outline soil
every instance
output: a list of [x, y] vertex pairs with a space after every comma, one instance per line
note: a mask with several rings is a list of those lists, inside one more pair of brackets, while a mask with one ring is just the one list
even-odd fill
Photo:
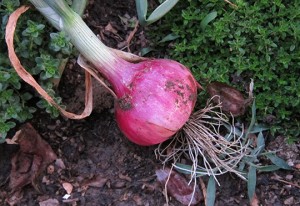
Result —
[[[155, 147], [141, 147], [130, 142], [120, 133], [114, 118], [113, 97], [101, 86], [94, 81], [94, 88], [95, 108], [91, 116], [82, 120], [72, 120], [61, 117], [54, 120], [46, 113], [40, 110], [30, 122], [38, 132], [50, 145], [58, 157], [60, 161], [52, 164], [37, 178], [33, 184], [26, 186], [23, 190], [22, 197], [17, 205], [27, 206], [42, 205], [43, 201], [51, 199], [55, 202], [50, 205], [69, 205], [106, 206], [111, 205], [115, 206], [156, 205], [167, 205], [163, 192], [163, 188], [156, 179], [155, 170], [162, 167], [161, 163], [157, 160], [154, 153]], [[136, 17], [135, 2], [131, 0], [124, 1], [118, 0], [91, 0], [87, 8], [85, 18], [94, 32], [98, 34], [106, 45], [127, 51], [126, 40], [133, 29], [128, 22], [124, 21]], [[261, 205], [271, 206], [292, 205], [300, 205], [300, 173], [298, 169], [293, 171], [278, 171], [270, 173], [258, 173], [256, 194]], [[69, 111], [82, 111], [84, 103], [84, 71], [71, 61], [64, 73], [58, 90]], [[219, 179], [221, 185], [217, 188], [216, 205], [234, 206], [249, 205], [249, 201], [247, 197], [247, 183], [234, 175], [226, 174]], [[18, 149], [17, 145], [0, 144], [0, 205], [6, 205], [5, 198], [8, 193], [8, 185], [11, 166], [11, 158]], [[268, 149], [283, 150], [279, 153], [281, 157], [288, 161], [299, 163], [299, 144], [287, 145], [283, 137], [268, 140]], [[143, 29], [139, 27], [132, 40], [129, 48], [131, 52], [138, 54], [141, 48], [148, 44]], [[62, 183], [69, 183], [74, 186], [68, 199], [62, 198], [66, 193]], [[172, 197], [168, 205], [182, 205]], [[207, 184], [207, 179], [203, 179]]]

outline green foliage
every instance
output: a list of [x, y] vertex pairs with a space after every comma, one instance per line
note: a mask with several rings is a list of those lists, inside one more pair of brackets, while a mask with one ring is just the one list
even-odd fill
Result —
[[[300, 45], [299, 41], [300, 33], [300, 1], [266, 1], [248, 1], [240, 0], [230, 1], [238, 6], [234, 8], [224, 1], [214, 0], [204, 0], [200, 1], [183, 1], [166, 15], [159, 27], [152, 27], [151, 31], [154, 41], [165, 47], [168, 43], [167, 56], [177, 60], [190, 67], [195, 76], [205, 87], [206, 81], [219, 81], [238, 85], [241, 89], [253, 79], [255, 83], [256, 99], [258, 111], [258, 118], [262, 121], [268, 120], [272, 125], [271, 129], [272, 133], [279, 132], [291, 138], [299, 137], [300, 113]], [[175, 41], [162, 44], [160, 40], [168, 33], [177, 37]], [[207, 24], [205, 20], [210, 20]]]
[[[23, 65], [35, 78], [58, 103], [61, 104], [61, 98], [55, 93], [51, 79], [60, 77], [58, 69], [63, 59], [71, 54], [72, 48], [68, 38], [62, 32], [54, 33], [46, 28], [46, 21], [42, 18], [40, 14], [31, 10], [24, 13], [18, 22], [15, 34], [15, 49]], [[43, 108], [54, 117], [58, 116], [59, 112], [44, 100], [37, 102], [33, 97], [38, 96], [24, 84], [10, 64], [7, 53], [7, 49], [5, 41], [5, 28], [10, 14], [23, 3], [17, 0], [2, 0], [0, 4], [0, 12], [1, 16], [0, 45], [1, 49], [0, 58], [0, 143], [2, 143], [10, 130], [15, 127], [18, 122], [23, 122], [33, 117], [33, 113], [37, 110], [38, 107]]]
[[157, 21], [161, 18], [167, 13], [176, 5], [179, 0], [163, 0], [165, 1], [160, 0], [160, 5], [151, 13], [149, 17], [147, 17], [148, 4], [148, 0], [136, 0], [136, 8], [138, 16], [139, 21], [141, 25], [146, 26], [144, 25], [149, 25]]
[[50, 33], [51, 40], [50, 45], [50, 49], [56, 52], [57, 52], [61, 51], [63, 54], [70, 55], [72, 51], [72, 44], [70, 43], [70, 39], [66, 36], [64, 32], [60, 32], [56, 33]]
[[213, 206], [215, 205], [216, 191], [216, 184], [215, 180], [213, 176], [210, 176], [207, 187], [207, 188], [206, 205], [209, 206]]
[[[40, 108], [45, 109], [47, 113], [49, 113], [52, 118], [57, 118], [59, 115], [60, 114], [58, 109], [49, 104], [45, 99], [41, 99], [38, 103], [37, 101], [37, 106]], [[53, 86], [51, 82], [47, 82], [43, 84], [42, 85], [42, 86], [49, 95], [54, 99], [56, 103], [61, 104], [62, 100], [62, 98], [55, 95], [55, 90], [54, 92]], [[65, 108], [65, 106], [63, 105], [59, 105], [63, 108]]]
[[41, 54], [41, 56], [35, 58], [36, 66], [34, 70], [34, 73], [37, 74], [39, 73], [40, 74], [40, 78], [41, 80], [45, 80], [51, 78], [59, 78], [59, 72], [57, 68], [59, 67], [60, 61], [59, 59], [55, 59], [49, 55], [47, 54], [48, 55]]

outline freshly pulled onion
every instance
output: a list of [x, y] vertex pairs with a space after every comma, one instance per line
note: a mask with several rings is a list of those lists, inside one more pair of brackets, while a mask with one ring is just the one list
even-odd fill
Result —
[[195, 105], [197, 93], [197, 83], [190, 71], [180, 63], [168, 59], [146, 60], [139, 63], [130, 63], [121, 58], [114, 52], [103, 44], [84, 22], [79, 15], [70, 8], [65, 1], [51, 0], [30, 0], [42, 14], [51, 19], [48, 15], [51, 14], [51, 18], [61, 18], [54, 24], [61, 30], [65, 32], [70, 38], [73, 44], [86, 59], [109, 81], [117, 98], [115, 105], [116, 120], [121, 130], [129, 140], [140, 145], [151, 145], [160, 143], [166, 140], [176, 133], [185, 123], [188, 119]]

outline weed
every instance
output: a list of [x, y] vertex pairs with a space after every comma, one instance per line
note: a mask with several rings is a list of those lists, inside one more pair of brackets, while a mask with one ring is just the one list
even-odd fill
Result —
[[[278, 132], [292, 139], [299, 136], [300, 86], [300, 46], [299, 42], [300, 32], [300, 1], [245, 1], [241, 0], [231, 1], [236, 7], [232, 6], [224, 1], [212, 0], [204, 0], [202, 1], [185, 1], [173, 8], [161, 21], [160, 25], [151, 27], [152, 38], [153, 42], [160, 42], [154, 46], [158, 49], [167, 48], [166, 56], [177, 60], [191, 68], [194, 75], [204, 85], [210, 81], [218, 81], [233, 84], [243, 90], [252, 78], [256, 83], [255, 87], [256, 95], [256, 104], [258, 111], [258, 119], [271, 125], [272, 134]], [[171, 41], [160, 41], [168, 34], [177, 37]], [[204, 24], [209, 19], [208, 23]]]

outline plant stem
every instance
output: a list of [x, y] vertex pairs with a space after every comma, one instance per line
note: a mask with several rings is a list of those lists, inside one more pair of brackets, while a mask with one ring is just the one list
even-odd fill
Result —
[[59, 15], [50, 7], [43, 1], [45, 0], [30, 0], [30, 2], [34, 5], [36, 9], [40, 11], [40, 12], [56, 29], [60, 30], [59, 23], [60, 19], [61, 19]]
[[[63, 30], [70, 38], [73, 44], [85, 58], [95, 66], [110, 82], [115, 81], [119, 78], [121, 82], [121, 71], [120, 65], [130, 64], [119, 57], [101, 42], [97, 36], [93, 33], [80, 16], [71, 9], [64, 0], [43, 0], [49, 6], [57, 13], [60, 18], [60, 22], [59, 24], [60, 30]], [[32, 3], [38, 0], [30, 0]], [[44, 12], [43, 15], [48, 16]]]

